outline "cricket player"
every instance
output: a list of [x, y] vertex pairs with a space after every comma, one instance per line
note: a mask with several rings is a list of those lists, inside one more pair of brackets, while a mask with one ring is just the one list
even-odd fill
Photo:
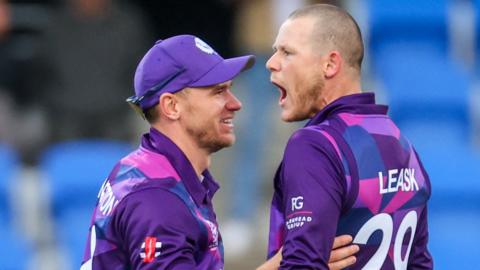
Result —
[[321, 4], [305, 7], [293, 12], [280, 28], [273, 46], [274, 52], [266, 64], [271, 73], [271, 82], [278, 87], [280, 94], [279, 103], [282, 121], [291, 122], [309, 119], [308, 123], [291, 136], [286, 146], [283, 158], [274, 179], [275, 192], [272, 200], [268, 257], [274, 256], [283, 246], [279, 269], [328, 269], [328, 261], [334, 237], [341, 234], [353, 235], [353, 242], [360, 247], [355, 264], [348, 269], [432, 269], [432, 258], [428, 250], [427, 204], [431, 191], [429, 179], [414, 148], [387, 115], [387, 107], [375, 104], [374, 94], [361, 92], [361, 67], [364, 51], [360, 30], [353, 18], [345, 11], [332, 5]]
[[181, 35], [157, 42], [146, 54], [138, 65], [134, 80], [136, 95], [126, 100], [134, 107], [139, 109], [151, 125], [150, 132], [143, 136], [140, 147], [117, 163], [100, 190], [98, 204], [94, 211], [82, 269], [223, 269], [223, 247], [212, 203], [212, 197], [219, 187], [208, 170], [211, 154], [234, 143], [233, 118], [242, 105], [231, 91], [232, 79], [242, 71], [254, 65], [254, 57], [250, 55], [225, 60], [199, 38], [189, 35]]
[[[138, 65], [134, 79], [135, 95], [126, 100], [147, 119], [151, 126], [150, 132], [144, 135], [138, 148], [117, 163], [101, 187], [89, 231], [87, 244], [81, 269], [132, 269], [219, 270], [224, 268], [224, 251], [212, 202], [213, 196], [219, 187], [208, 170], [211, 160], [211, 154], [234, 143], [235, 139], [233, 120], [237, 111], [241, 109], [241, 102], [232, 94], [232, 79], [254, 64], [254, 57], [250, 55], [228, 59], [224, 59], [209, 45], [197, 37], [189, 35], [181, 35], [158, 41], [146, 54]], [[332, 262], [346, 265], [344, 259], [352, 254], [346, 246], [335, 250]], [[348, 244], [349, 240], [339, 238], [334, 248]]]

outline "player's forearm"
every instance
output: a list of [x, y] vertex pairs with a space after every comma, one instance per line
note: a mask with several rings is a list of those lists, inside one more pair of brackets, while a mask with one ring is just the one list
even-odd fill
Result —
[[280, 264], [279, 262], [272, 262], [272, 260], [270, 259], [263, 264], [257, 268], [255, 269], [258, 270], [277, 270]]
[[282, 247], [275, 255], [260, 266], [255, 270], [276, 270], [279, 268], [282, 258], [281, 253], [282, 255]]

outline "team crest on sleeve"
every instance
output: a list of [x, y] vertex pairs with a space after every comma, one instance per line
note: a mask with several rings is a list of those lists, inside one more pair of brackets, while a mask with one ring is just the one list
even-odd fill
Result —
[[157, 241], [156, 237], [146, 237], [144, 242], [142, 243], [141, 248], [140, 256], [143, 260], [143, 262], [148, 263], [152, 262], [153, 260], [161, 254], [160, 250], [162, 246], [162, 243]]

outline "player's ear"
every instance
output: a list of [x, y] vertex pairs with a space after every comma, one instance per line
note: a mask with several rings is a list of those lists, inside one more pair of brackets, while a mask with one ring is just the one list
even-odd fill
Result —
[[167, 118], [171, 120], [178, 120], [180, 117], [181, 106], [179, 106], [179, 101], [177, 96], [171, 93], [163, 93], [159, 98], [159, 110], [162, 115]]
[[335, 75], [339, 73], [343, 63], [342, 62], [343, 60], [341, 54], [337, 51], [330, 51], [325, 57], [325, 61], [323, 66], [324, 72], [326, 78], [331, 78], [335, 76]]

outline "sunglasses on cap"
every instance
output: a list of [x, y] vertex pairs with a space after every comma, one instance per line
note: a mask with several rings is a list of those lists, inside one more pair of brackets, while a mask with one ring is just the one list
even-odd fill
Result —
[[135, 95], [127, 98], [126, 101], [137, 113], [141, 115], [143, 119], [145, 119], [145, 115], [144, 111], [140, 105], [143, 100], [150, 97], [154, 95], [161, 90], [185, 71], [185, 69], [181, 69], [158, 84], [146, 90], [144, 94], [140, 96]]

